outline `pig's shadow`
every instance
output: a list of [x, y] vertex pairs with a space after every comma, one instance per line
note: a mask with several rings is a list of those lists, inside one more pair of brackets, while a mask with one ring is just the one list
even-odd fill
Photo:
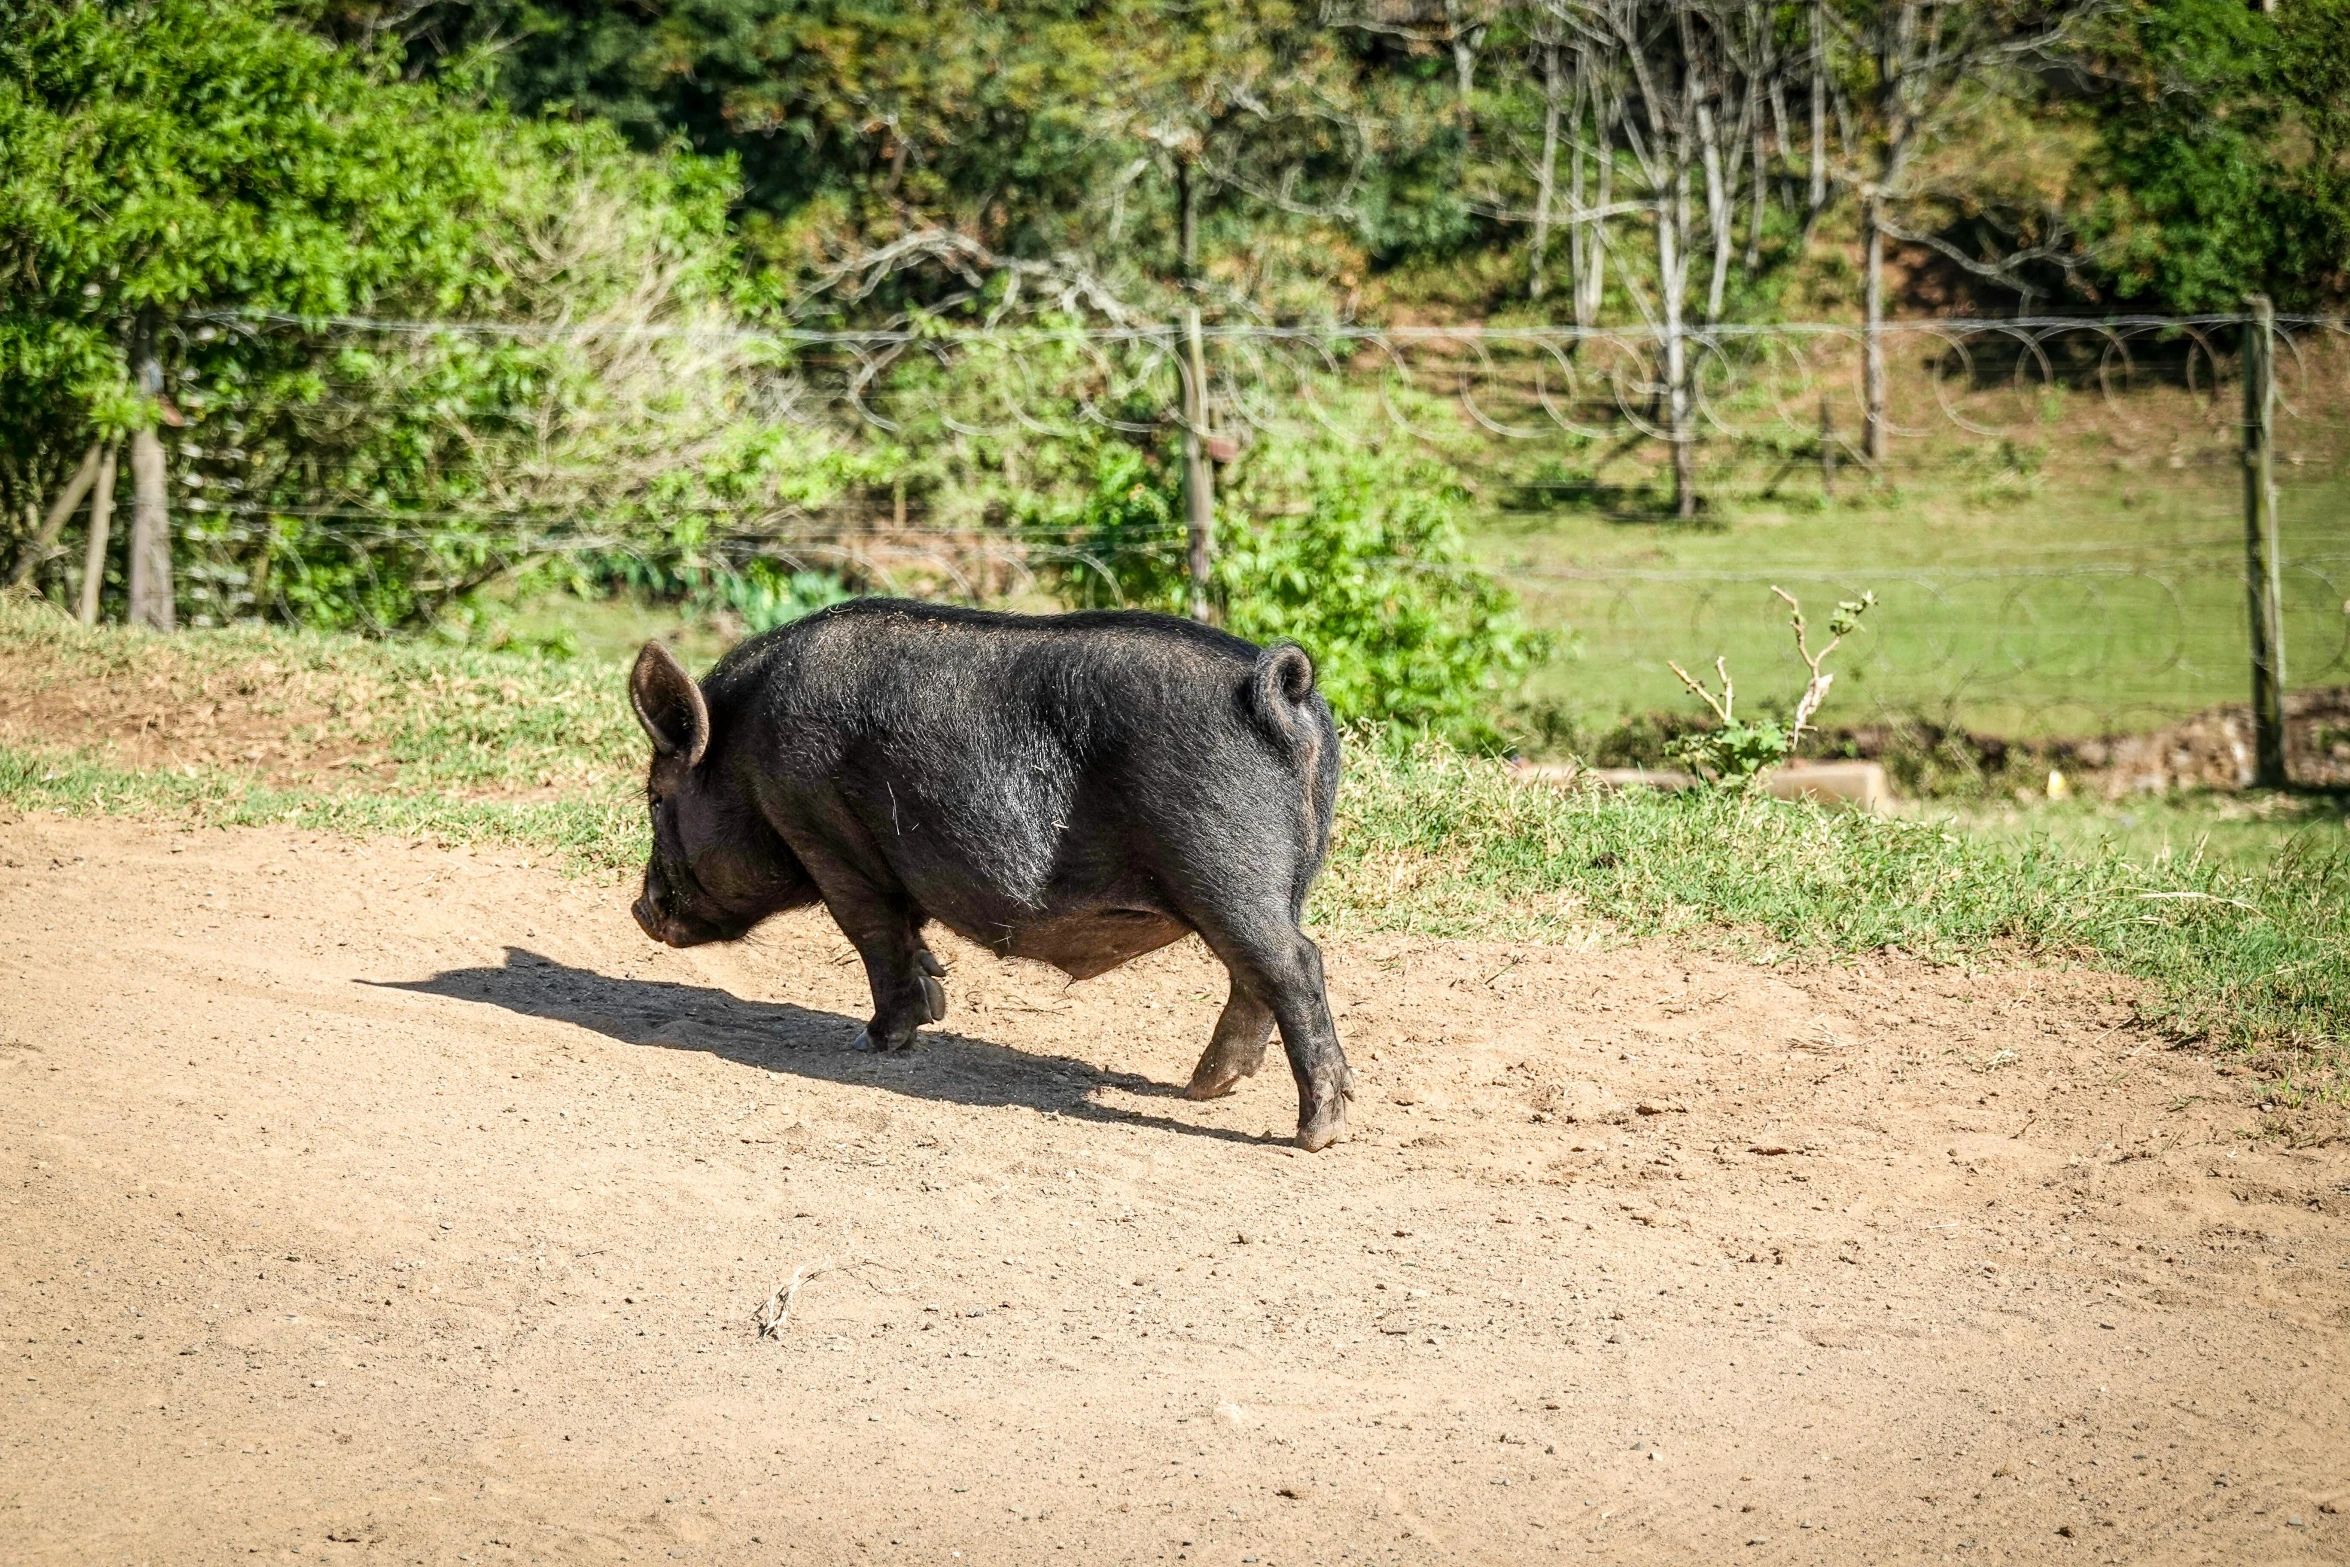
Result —
[[565, 965], [524, 949], [507, 947], [504, 966], [449, 970], [425, 980], [366, 983], [494, 1006], [589, 1028], [628, 1044], [707, 1052], [744, 1065], [821, 1081], [873, 1087], [918, 1098], [979, 1107], [1019, 1106], [1076, 1119], [1135, 1126], [1251, 1144], [1288, 1141], [1180, 1121], [1099, 1103], [1091, 1096], [1105, 1087], [1146, 1098], [1177, 1098], [1182, 1091], [1136, 1074], [1108, 1071], [1074, 1058], [1034, 1054], [931, 1026], [920, 1031], [911, 1050], [888, 1056], [857, 1053], [848, 1047], [860, 1020], [795, 1005], [742, 1000], [721, 990], [671, 982], [619, 978]]

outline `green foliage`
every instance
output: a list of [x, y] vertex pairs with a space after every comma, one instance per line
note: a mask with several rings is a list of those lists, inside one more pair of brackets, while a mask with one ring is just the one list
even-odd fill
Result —
[[[133, 8], [74, 0], [38, 0], [14, 8], [0, 38], [0, 280], [0, 482], [12, 502], [30, 498], [99, 431], [152, 421], [125, 383], [124, 341], [142, 312], [166, 322], [192, 309], [257, 308], [332, 314], [366, 308], [392, 296], [424, 309], [452, 306], [484, 282], [468, 214], [497, 188], [484, 116], [444, 111], [436, 94], [382, 82], [374, 71], [247, 0], [163, 0]], [[207, 366], [245, 356], [216, 335], [195, 357]]]
[[713, 580], [710, 597], [719, 607], [739, 619], [747, 634], [756, 634], [790, 622], [852, 596], [837, 576], [806, 569], [794, 570], [771, 561], [755, 560], [739, 570], [723, 572]]
[[1714, 727], [1681, 735], [1667, 746], [1667, 756], [1705, 780], [1723, 788], [1744, 790], [1795, 752], [1835, 678], [1822, 667], [1844, 638], [1859, 628], [1863, 617], [1877, 602], [1873, 593], [1837, 603], [1829, 624], [1831, 640], [1817, 655], [1809, 650], [1806, 624], [1799, 602], [1783, 590], [1774, 587], [1773, 593], [1788, 605], [1797, 655], [1806, 666], [1810, 679], [1787, 724], [1768, 718], [1758, 722], [1736, 716], [1734, 689], [1725, 658], [1715, 660], [1722, 687], [1719, 698], [1674, 664], [1673, 670], [1719, 720]]
[[1292, 447], [1270, 442], [1243, 474], [1229, 511], [1246, 520], [1222, 528], [1215, 571], [1226, 627], [1254, 641], [1293, 638], [1312, 650], [1332, 708], [1351, 719], [1423, 727], [1461, 744], [1489, 748], [1502, 742], [1491, 717], [1505, 691], [1548, 652], [1548, 639], [1523, 627], [1512, 594], [1470, 563], [1460, 525], [1466, 496], [1455, 473], [1432, 459], [1325, 438]]
[[1745, 789], [1791, 754], [1795, 744], [1788, 728], [1774, 720], [1732, 719], [1713, 728], [1684, 735], [1667, 747], [1667, 757], [1704, 779], [1726, 788]]
[[[1524, 299], [1534, 270], [1551, 286], [1539, 309], [1566, 310], [1568, 237], [1557, 223], [1539, 270], [1528, 247], [1546, 119], [1545, 45], [1559, 40], [1557, 20], [1537, 5], [1381, 14], [1289, 0], [1212, 0], [1171, 9], [1155, 0], [708, 0], [647, 6], [604, 0], [343, 0], [314, 14], [358, 37], [403, 39], [406, 71], [491, 81], [511, 104], [601, 119], [648, 151], [678, 143], [740, 163], [741, 234], [793, 286], [819, 284], [843, 258], [925, 231], [952, 231], [1004, 255], [1078, 270], [1148, 319], [1165, 315], [1177, 271], [1177, 170], [1190, 169], [1198, 195], [1204, 298], [1261, 314], [1328, 318], [1370, 287], [1376, 296], [1484, 315]], [[1984, 260], [2048, 245], [2071, 265], [2024, 269], [2039, 296], [2214, 309], [2259, 286], [2290, 302], [2342, 297], [2350, 251], [2343, 104], [2350, 101], [2350, 0], [2249, 8], [2235, 0], [2138, 0], [2082, 7], [1970, 3], [1941, 12], [1936, 34], [1989, 43], [1970, 79], [1904, 136], [1917, 142], [1902, 220]], [[1731, 320], [1771, 316], [1801, 271], [1816, 288], [1851, 263], [1843, 243], [1822, 245], [1796, 191], [1806, 174], [1803, 126], [1790, 122], [1769, 157], [1783, 197], [1737, 219], [1740, 261], [1725, 293]], [[1870, 42], [1906, 12], [1860, 2], [1832, 6], [1835, 205], [1850, 210], [1854, 172], [1887, 142], [1893, 94]], [[1001, 302], [985, 280], [932, 259], [801, 302], [809, 310], [887, 314]], [[1628, 277], [1651, 266], [1647, 218], [1629, 213], [1611, 227], [1606, 315], [1621, 323], [1637, 313]], [[1574, 88], [1553, 183], [1597, 178], [1592, 98]], [[1782, 3], [1751, 14], [1783, 63], [1805, 59], [1814, 8]], [[1911, 268], [1923, 296], [1979, 287], [1958, 266]], [[2045, 51], [2025, 46], [2068, 9], [2083, 20]], [[1633, 195], [1622, 155], [1614, 199]], [[1800, 65], [1775, 88], [1801, 92]]]
[[[284, 20], [262, 0], [170, 0], [134, 7], [40, 0], [0, 40], [0, 372], [0, 528], [42, 502], [94, 436], [158, 417], [128, 392], [124, 349], [135, 319], [155, 322], [182, 427], [170, 440], [183, 559], [182, 612], [196, 624], [257, 614], [366, 630], [421, 625], [490, 580], [577, 571], [582, 543], [700, 570], [711, 536], [740, 521], [827, 502], [871, 466], [831, 438], [767, 418], [757, 405], [761, 352], [732, 338], [743, 274], [727, 220], [736, 182], [724, 161], [631, 153], [605, 124], [523, 121], [467, 98], [464, 82], [417, 86]], [[591, 333], [307, 332], [253, 321], [262, 311], [592, 324]]]
[[[1470, 564], [1460, 526], [1465, 497], [1457, 475], [1434, 459], [1328, 437], [1269, 435], [1224, 475], [1211, 590], [1226, 630], [1260, 643], [1292, 638], [1314, 656], [1320, 688], [1342, 720], [1421, 727], [1470, 747], [1492, 748], [1504, 743], [1494, 719], [1505, 691], [1548, 651], [1548, 639], [1521, 625], [1512, 595]], [[1086, 602], [1125, 602], [1170, 613], [1183, 613], [1190, 597], [1180, 464], [1167, 454], [1112, 441], [1100, 447], [1094, 488], [1077, 506], [1045, 514], [1043, 520], [1077, 530], [1085, 543], [1062, 573], [1067, 591]]]
[[[467, 60], [483, 48], [503, 94], [526, 111], [555, 108], [605, 117], [647, 149], [675, 140], [738, 160], [744, 174], [744, 232], [758, 253], [806, 282], [841, 256], [929, 228], [952, 229], [1006, 255], [1076, 256], [1131, 304], [1159, 293], [1178, 271], [1176, 168], [1196, 174], [1204, 248], [1220, 284], [1278, 296], [1286, 280], [1306, 279], [1321, 296], [1370, 249], [1396, 254], [1457, 245], [1476, 233], [1456, 177], [1461, 153], [1450, 66], [1328, 20], [1311, 0], [1211, 0], [1174, 9], [1153, 0], [711, 0], [646, 8], [582, 0], [443, 0], [397, 7], [413, 70]], [[894, 309], [966, 299], [969, 280], [943, 268], [893, 281], [860, 303]], [[344, 13], [357, 18], [394, 9], [389, 0], [353, 0]]]
[[2100, 106], [2108, 194], [2090, 237], [2102, 241], [2102, 264], [2117, 295], [2185, 311], [2235, 310], [2248, 290], [2265, 290], [2290, 309], [2340, 298], [2350, 271], [2350, 0], [2304, 0], [2270, 10], [2225, 0], [2143, 0], [2121, 12], [2108, 45], [2116, 88]]

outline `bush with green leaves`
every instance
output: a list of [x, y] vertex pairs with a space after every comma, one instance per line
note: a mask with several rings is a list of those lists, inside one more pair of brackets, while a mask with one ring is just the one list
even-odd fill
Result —
[[[459, 76], [434, 85], [401, 81], [385, 59], [336, 47], [266, 0], [158, 0], [136, 6], [33, 0], [0, 31], [0, 539], [48, 499], [93, 439], [184, 416], [169, 436], [185, 619], [192, 623], [258, 616], [375, 630], [418, 625], [495, 579], [576, 574], [597, 551], [705, 565], [717, 537], [782, 522], [830, 501], [878, 461], [829, 432], [774, 417], [766, 399], [781, 352], [741, 336], [743, 272], [727, 216], [737, 183], [726, 161], [631, 150], [608, 124], [523, 119], [478, 99]], [[140, 322], [151, 325], [167, 368], [169, 407], [131, 393], [125, 347]], [[486, 321], [510, 330], [343, 330], [308, 322], [345, 315]]]
[[[1314, 657], [1320, 687], [1341, 719], [1425, 730], [1458, 744], [1495, 750], [1506, 742], [1496, 719], [1505, 698], [1548, 649], [1547, 639], [1521, 623], [1512, 594], [1471, 564], [1460, 524], [1467, 497], [1456, 473], [1440, 461], [1395, 446], [1279, 434], [1265, 436], [1230, 469], [1220, 498], [1211, 591], [1224, 628], [1255, 642], [1295, 639]], [[1093, 490], [1073, 506], [1048, 511], [1041, 519], [1072, 530], [1083, 544], [1060, 570], [1064, 593], [1085, 603], [1121, 602], [1181, 614], [1190, 596], [1180, 462], [1166, 450], [1105, 438], [1097, 451]]]
[[1681, 735], [1668, 746], [1667, 755], [1710, 784], [1736, 789], [1751, 788], [1765, 773], [1795, 754], [1835, 679], [1823, 666], [1845, 637], [1860, 628], [1863, 616], [1877, 604], [1873, 593], [1864, 593], [1859, 600], [1839, 601], [1829, 621], [1831, 641], [1815, 654], [1808, 646], [1808, 627], [1798, 599], [1776, 586], [1771, 592], [1787, 605], [1795, 649], [1811, 676], [1787, 724], [1770, 717], [1759, 721], [1737, 716], [1735, 688], [1724, 658], [1714, 660], [1722, 688], [1718, 696], [1674, 662], [1668, 666], [1713, 714], [1717, 726]]
[[793, 621], [853, 596], [838, 576], [820, 571], [763, 559], [714, 575], [707, 591], [707, 601], [740, 621], [746, 634], [754, 635]]

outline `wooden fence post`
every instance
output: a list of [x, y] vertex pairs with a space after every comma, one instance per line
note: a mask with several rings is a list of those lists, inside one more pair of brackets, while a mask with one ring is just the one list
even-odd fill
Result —
[[1211, 597], [1214, 517], [1214, 476], [1206, 449], [1205, 367], [1200, 315], [1196, 305], [1187, 309], [1183, 375], [1183, 445], [1188, 544], [1189, 617], [1204, 624], [1214, 616]]
[[85, 625], [96, 625], [101, 607], [106, 560], [109, 546], [119, 444], [119, 437], [107, 440], [100, 462], [91, 498], [91, 509], [85, 552], [85, 564], [78, 609], [80, 622]]
[[100, 462], [102, 441], [93, 441], [71, 477], [50, 508], [35, 536], [26, 541], [11, 572], [10, 586], [20, 586], [29, 581], [53, 551], [58, 535], [93, 483]]
[[2248, 296], [2251, 315], [2245, 325], [2242, 358], [2244, 391], [2243, 460], [2256, 786], [2281, 789], [2287, 785], [2284, 715], [2285, 663], [2273, 445], [2274, 395], [2274, 308], [2268, 296]]
[[163, 417], [163, 377], [152, 316], [142, 316], [135, 328], [131, 363], [133, 384], [147, 404], [148, 422], [130, 436], [130, 453], [134, 503], [126, 572], [128, 592], [127, 623], [169, 632], [176, 626], [165, 452], [157, 428]]
[[1823, 392], [1820, 404], [1820, 418], [1819, 453], [1824, 499], [1834, 499], [1837, 463], [1836, 438], [1833, 419], [1831, 394]]

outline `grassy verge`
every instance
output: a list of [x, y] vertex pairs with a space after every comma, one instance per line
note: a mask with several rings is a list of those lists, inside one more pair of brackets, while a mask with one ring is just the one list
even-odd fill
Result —
[[[1562, 634], [1559, 655], [1528, 682], [1526, 697], [1587, 736], [1604, 733], [1628, 716], [1694, 708], [1665, 661], [1698, 670], [1725, 654], [1748, 701], [1790, 704], [1803, 685], [1770, 584], [1798, 593], [1819, 622], [1836, 599], [1873, 589], [1883, 606], [1841, 652], [1832, 723], [1917, 715], [1984, 733], [2028, 740], [2152, 729], [2219, 703], [2244, 701], [2247, 676], [2240, 467], [2226, 431], [2157, 422], [2149, 431], [2052, 433], [2046, 460], [2015, 469], [1968, 448], [1926, 453], [1879, 488], [1851, 481], [1828, 503], [1800, 468], [1773, 494], [1740, 487], [1757, 474], [1724, 475], [1720, 501], [1690, 525], [1623, 511], [1579, 493], [1494, 482], [1475, 531], [1478, 556], [1521, 592], [1529, 621]], [[2350, 569], [2339, 520], [2350, 501], [2350, 460], [2326, 434], [2320, 447], [2283, 465], [2280, 483], [2289, 668], [2297, 684], [2315, 687], [2350, 679], [2343, 605]], [[2174, 440], [2186, 450], [2183, 467], [2162, 449]]]
[[445, 845], [498, 844], [555, 854], [577, 868], [614, 872], [640, 867], [647, 845], [641, 798], [620, 790], [600, 791], [600, 797], [554, 801], [467, 798], [455, 794], [370, 792], [277, 786], [221, 769], [134, 770], [111, 766], [82, 752], [0, 745], [0, 802], [25, 811], [47, 810], [66, 815], [112, 815], [164, 820], [194, 827], [285, 826], [350, 835], [421, 838]]
[[[1353, 743], [1334, 856], [1312, 916], [1335, 930], [1543, 941], [1663, 937], [1729, 946], [1769, 962], [1898, 950], [1936, 961], [2076, 961], [2147, 979], [2149, 1018], [2173, 1033], [2256, 1053], [2280, 1103], [2350, 1097], [2350, 854], [2337, 823], [2293, 834], [2269, 857], [2183, 853], [2168, 840], [2117, 841], [2084, 812], [2037, 831], [2025, 820], [1976, 829], [1956, 819], [1873, 818], [1738, 796], [1567, 793], [1438, 747], [1404, 751]], [[342, 764], [294, 776], [197, 763], [127, 766], [105, 754], [102, 738], [53, 727], [0, 744], [0, 802], [20, 810], [120, 814], [221, 826], [266, 824], [523, 847], [599, 873], [632, 870], [644, 852], [637, 749], [614, 665], [246, 631], [156, 640], [73, 628], [0, 606], [0, 685], [104, 677], [118, 663], [165, 684], [182, 677], [265, 706], [296, 688], [321, 733], [401, 759], [396, 770], [359, 780]]]
[[1359, 749], [1352, 759], [1338, 848], [1317, 908], [1338, 926], [1549, 939], [1601, 926], [1617, 934], [1725, 940], [1767, 960], [1899, 951], [1942, 962], [1994, 956], [2084, 962], [2157, 982], [2147, 1011], [2172, 1033], [2270, 1053], [2269, 1068], [2292, 1097], [2341, 1093], [2350, 1020], [2350, 854], [2338, 833], [2292, 842], [2264, 861], [2234, 862], [2163, 850], [2136, 856], [2106, 837], [1970, 831], [1956, 820], [1865, 816], [1736, 795], [1559, 792], [1484, 763], [1431, 749], [1400, 757]]
[[2184, 791], [2166, 795], [2132, 796], [2116, 801], [2081, 799], [2020, 803], [1993, 799], [1941, 809], [1965, 833], [2020, 841], [2038, 836], [2072, 852], [2115, 852], [2140, 862], [2166, 858], [2207, 861], [2247, 873], [2257, 873], [2284, 853], [2321, 856], [2350, 849], [2350, 791], [2286, 793], [2258, 791], [2241, 794]]

